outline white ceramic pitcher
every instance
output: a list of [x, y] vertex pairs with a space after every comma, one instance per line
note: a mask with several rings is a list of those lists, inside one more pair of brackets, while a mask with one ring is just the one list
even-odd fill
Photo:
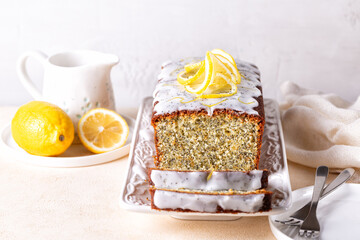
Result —
[[[114, 110], [115, 108], [113, 91], [110, 76], [110, 72], [112, 67], [117, 64], [119, 60], [117, 56], [88, 50], [80, 50], [76, 51], [59, 53], [52, 56], [48, 57], [43, 53], [39, 51], [30, 51], [25, 53], [19, 58], [17, 66], [17, 72], [22, 83], [27, 90], [35, 99], [49, 102], [61, 107], [71, 118], [76, 129], [79, 120], [89, 109], [100, 107]], [[42, 63], [44, 70], [43, 88], [42, 92], [37, 89], [29, 77], [26, 68], [26, 62], [29, 57], [33, 57]]]

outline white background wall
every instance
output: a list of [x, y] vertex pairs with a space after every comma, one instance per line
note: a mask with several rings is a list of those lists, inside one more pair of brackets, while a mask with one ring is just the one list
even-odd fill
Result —
[[[50, 55], [61, 51], [87, 48], [117, 54], [120, 58], [120, 63], [113, 69], [112, 78], [118, 107], [136, 107], [144, 96], [151, 95], [161, 63], [165, 60], [191, 56], [204, 56], [205, 52], [214, 48], [221, 48], [238, 58], [256, 63], [261, 70], [265, 97], [280, 98], [279, 87], [282, 82], [290, 80], [307, 87], [336, 93], [349, 100], [354, 100], [360, 94], [360, 0], [275, 0], [271, 1], [239, 0], [217, 1], [213, 0], [149, 0], [69, 0], [55, 1], [25, 0], [9, 1], [0, 0], [0, 105], [20, 105], [32, 99], [21, 85], [15, 71], [16, 58], [25, 50], [38, 49]], [[36, 84], [41, 88], [42, 69], [38, 63], [32, 60], [29, 64], [29, 70]]]

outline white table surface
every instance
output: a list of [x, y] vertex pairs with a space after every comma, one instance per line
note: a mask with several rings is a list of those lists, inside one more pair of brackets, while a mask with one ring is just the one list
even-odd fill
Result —
[[[267, 217], [244, 217], [235, 221], [189, 221], [177, 220], [165, 215], [142, 214], [128, 211], [121, 209], [118, 203], [127, 165], [127, 156], [112, 162], [95, 166], [79, 168], [46, 168], [27, 165], [14, 161], [6, 156], [5, 152], [0, 152], [0, 240], [34, 239], [38, 240], [75, 239], [97, 240], [102, 239], [183, 239], [275, 239], [270, 230]], [[293, 189], [312, 185], [314, 180], [314, 170], [289, 162], [290, 177]], [[13, 115], [16, 111], [16, 107], [0, 107], [0, 124], [1, 128], [10, 122]], [[136, 117], [136, 109], [124, 109], [123, 112], [131, 116]]]

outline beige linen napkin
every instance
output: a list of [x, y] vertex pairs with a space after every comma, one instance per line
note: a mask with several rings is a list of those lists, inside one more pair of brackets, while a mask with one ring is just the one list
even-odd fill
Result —
[[[350, 103], [334, 94], [324, 94], [320, 92], [303, 88], [291, 82], [284, 82], [281, 87], [281, 91], [286, 101], [281, 104], [282, 122], [288, 159], [294, 162], [314, 168], [320, 165], [326, 165], [334, 170], [349, 167], [360, 168], [360, 95], [355, 103]], [[359, 182], [359, 173], [352, 181]]]

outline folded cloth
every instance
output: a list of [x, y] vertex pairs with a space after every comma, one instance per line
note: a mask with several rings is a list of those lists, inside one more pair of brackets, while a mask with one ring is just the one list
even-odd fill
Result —
[[281, 91], [286, 101], [280, 105], [285, 142], [288, 159], [294, 162], [314, 168], [320, 165], [325, 165], [331, 168], [336, 169], [349, 167], [360, 168], [360, 96], [353, 104], [334, 94], [324, 94], [320, 92], [303, 88], [291, 82], [284, 82], [281, 87]]

